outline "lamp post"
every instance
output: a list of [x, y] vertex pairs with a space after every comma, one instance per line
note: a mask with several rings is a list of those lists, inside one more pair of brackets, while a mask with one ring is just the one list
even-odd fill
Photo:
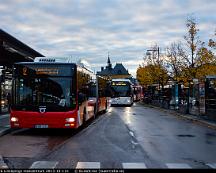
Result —
[[[149, 52], [157, 52], [157, 58], [158, 58], [157, 62], [159, 66], [160, 51], [159, 46], [157, 48], [153, 49], [149, 49], [146, 51], [146, 55], [149, 56], [152, 54]], [[159, 92], [160, 88], [160, 82], [158, 78], [158, 102], [160, 102], [160, 96]]]
[[146, 55], [151, 55], [150, 51], [151, 52], [152, 51], [153, 52], [157, 52], [158, 60], [158, 64], [159, 62], [160, 50], [158, 46], [156, 49], [148, 49], [146, 53]]
[[[158, 60], [157, 61], [159, 65], [160, 55], [160, 50], [159, 46], [155, 49], [148, 49], [146, 52], [147, 57], [148, 56], [152, 54], [149, 52], [157, 52], [157, 56]], [[159, 86], [158, 86], [160, 90], [160, 86], [159, 81], [158, 80], [158, 84]]]

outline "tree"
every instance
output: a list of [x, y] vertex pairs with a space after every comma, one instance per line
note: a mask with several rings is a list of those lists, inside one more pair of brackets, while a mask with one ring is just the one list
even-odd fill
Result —
[[153, 82], [152, 76], [150, 70], [148, 66], [142, 66], [144, 67], [139, 66], [139, 68], [138, 68], [136, 73], [136, 77], [140, 84], [143, 86], [151, 85]]
[[[156, 51], [153, 51], [151, 55], [149, 55], [145, 56], [143, 66], [139, 66], [139, 67], [137, 70], [137, 78], [140, 83], [144, 86], [150, 85], [153, 84], [158, 84], [163, 87], [166, 83], [168, 79], [168, 74], [163, 62], [159, 57], [159, 56]], [[158, 46], [156, 44], [153, 48], [152, 46], [152, 50], [157, 50]]]
[[203, 80], [204, 80], [206, 75], [215, 75], [216, 73], [216, 60], [213, 53], [205, 47], [204, 46], [200, 48], [197, 55], [196, 66], [196, 79], [197, 77], [200, 81]]
[[171, 66], [171, 72], [170, 77], [174, 79], [172, 80], [179, 81], [181, 80], [181, 74], [182, 68], [186, 66], [186, 62], [183, 60], [186, 59], [186, 52], [184, 50], [181, 42], [175, 43], [177, 42], [172, 42], [171, 45], [166, 48], [166, 54], [167, 58], [166, 59], [166, 63], [167, 63], [170, 68]]
[[[198, 34], [199, 30], [197, 27], [197, 23], [194, 17], [189, 17], [186, 22], [187, 33], [184, 37], [186, 44], [184, 45], [180, 42], [175, 42], [171, 43], [171, 45], [166, 48], [166, 59], [161, 59], [158, 55], [157, 51], [153, 51], [150, 56], [145, 56], [144, 62], [142, 66], [137, 69], [137, 78], [142, 85], [148, 85], [155, 84], [165, 85], [170, 76], [174, 80], [179, 82], [182, 81], [186, 84], [188, 84], [188, 81], [196, 78], [200, 81], [204, 80], [207, 75], [216, 75], [216, 58], [214, 54], [216, 47], [216, 42], [215, 38], [209, 39], [208, 48], [205, 43], [200, 40]], [[152, 47], [152, 50], [157, 50], [158, 46], [156, 45]], [[171, 68], [171, 73], [169, 77], [168, 72]], [[168, 63], [170, 68], [165, 68]], [[216, 37], [216, 29], [214, 35]], [[166, 62], [166, 64], [163, 63]]]
[[141, 85], [146, 86], [154, 84], [159, 84], [163, 87], [166, 83], [168, 79], [168, 75], [166, 69], [165, 69], [160, 66], [150, 64], [142, 67], [140, 65], [139, 68], [137, 70], [137, 76], [136, 74], [137, 79], [140, 83]]
[[190, 78], [195, 78], [196, 74], [196, 69], [194, 69], [195, 65], [195, 61], [197, 57], [197, 53], [201, 44], [203, 44], [200, 40], [198, 34], [199, 29], [197, 29], [197, 23], [195, 19], [196, 18], [190, 17], [187, 19], [186, 26], [188, 30], [188, 31], [187, 35], [184, 36], [185, 41], [186, 39], [187, 47], [189, 48], [189, 52], [188, 56], [185, 57], [185, 61], [187, 62], [188, 69], [187, 69], [189, 73], [188, 75], [190, 75]]
[[[214, 39], [209, 39], [209, 44], [208, 42], [209, 47], [212, 47], [210, 48], [216, 49], [216, 41], [212, 40]], [[214, 36], [216, 36], [216, 30], [215, 28], [215, 32]]]

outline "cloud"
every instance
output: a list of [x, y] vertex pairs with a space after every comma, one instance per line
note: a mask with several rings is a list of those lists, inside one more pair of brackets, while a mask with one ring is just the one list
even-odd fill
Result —
[[148, 48], [156, 43], [163, 49], [172, 42], [182, 40], [187, 31], [185, 24], [188, 15], [193, 15], [197, 18], [200, 31], [200, 38], [205, 41], [211, 37], [216, 27], [216, 20], [215, 11], [216, 1], [208, 0], [205, 1], [201, 0], [159, 0], [155, 1], [147, 0], [108, 0], [72, 0], [49, 0], [45, 1], [41, 0], [9, 0], [0, 2], [0, 20], [2, 29], [14, 36], [34, 49], [47, 56], [72, 56], [78, 58], [86, 58], [92, 65], [96, 69], [100, 70], [100, 66], [106, 66], [107, 54], [110, 51], [110, 56], [113, 63], [122, 62], [129, 70], [135, 76], [136, 69], [141, 61], [143, 56]]

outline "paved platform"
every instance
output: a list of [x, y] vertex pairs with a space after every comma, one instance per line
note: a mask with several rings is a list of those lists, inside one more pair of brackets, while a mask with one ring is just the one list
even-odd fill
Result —
[[158, 109], [164, 112], [170, 113], [175, 116], [177, 116], [181, 118], [189, 120], [193, 122], [196, 122], [200, 124], [216, 130], [216, 120], [214, 121], [209, 119], [205, 116], [196, 115], [188, 114], [183, 114], [176, 111], [175, 110], [167, 109], [155, 106], [149, 104], [141, 103], [144, 107], [145, 106], [152, 108]]
[[4, 115], [0, 115], [0, 136], [1, 136], [8, 133], [9, 131], [10, 133], [10, 124], [9, 119], [10, 115], [8, 114], [2, 114]]

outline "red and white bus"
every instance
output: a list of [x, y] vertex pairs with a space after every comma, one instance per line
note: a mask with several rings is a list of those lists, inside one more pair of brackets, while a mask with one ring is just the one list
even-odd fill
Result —
[[138, 85], [133, 85], [133, 91], [134, 101], [141, 101], [139, 100], [143, 99], [143, 90], [142, 86]]
[[[91, 70], [87, 68], [82, 64], [73, 63], [66, 59], [62, 58], [55, 58], [37, 57], [34, 62], [23, 62], [14, 64], [12, 94], [12, 101], [10, 119], [11, 127], [14, 128], [77, 128], [83, 124], [89, 119], [95, 116], [97, 112], [95, 109], [100, 110], [97, 105], [92, 106], [89, 91], [91, 87], [91, 83], [94, 83], [96, 77]], [[96, 104], [97, 100], [96, 98], [95, 103]]]
[[109, 106], [109, 87], [110, 83], [109, 80], [97, 74], [95, 82], [92, 82], [89, 87], [89, 99], [88, 106], [89, 104], [89, 109], [93, 109], [93, 105], [94, 107], [95, 115], [100, 112], [106, 112], [106, 111]]

